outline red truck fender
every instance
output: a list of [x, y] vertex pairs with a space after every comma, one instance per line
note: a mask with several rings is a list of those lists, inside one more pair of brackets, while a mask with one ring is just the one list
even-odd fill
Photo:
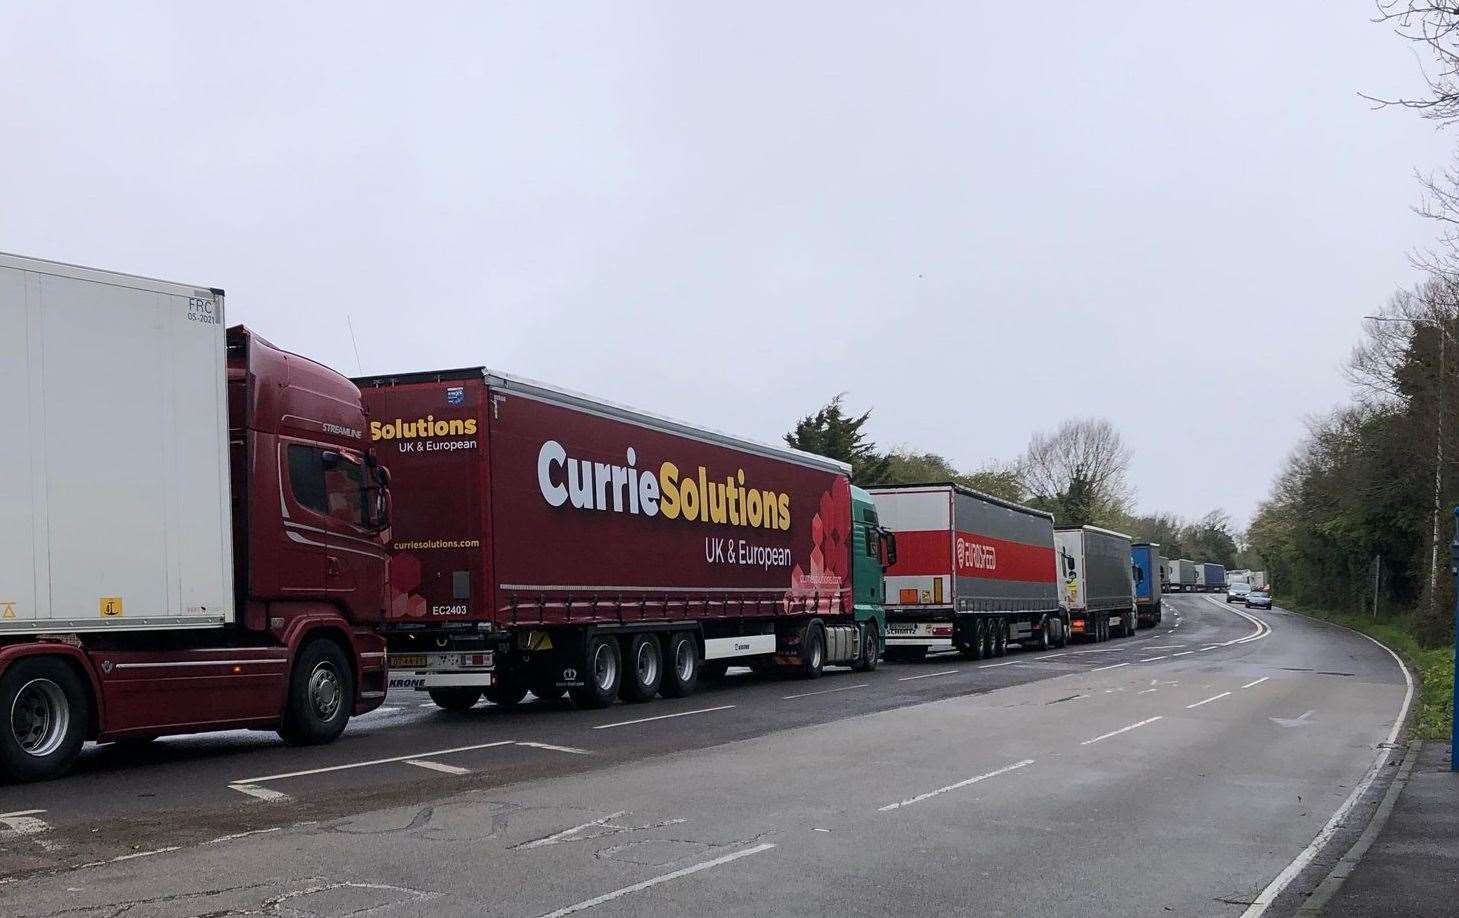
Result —
[[103, 713], [104, 701], [100, 683], [90, 659], [81, 647], [63, 641], [43, 640], [34, 642], [12, 644], [0, 648], [0, 677], [15, 661], [34, 656], [56, 656], [66, 660], [83, 675], [84, 683], [89, 687], [91, 704], [88, 718], [87, 739], [94, 739], [99, 735], [100, 724], [104, 722]]
[[288, 651], [291, 662], [307, 641], [317, 636], [326, 635], [340, 643], [344, 647], [354, 669], [355, 684], [354, 714], [359, 715], [374, 709], [384, 702], [387, 659], [384, 639], [371, 630], [357, 627], [332, 608], [322, 607], [315, 611], [305, 611], [289, 618], [282, 629], [274, 632]]

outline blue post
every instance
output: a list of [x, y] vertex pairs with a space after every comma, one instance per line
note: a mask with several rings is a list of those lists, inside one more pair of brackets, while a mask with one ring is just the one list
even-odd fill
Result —
[[[1456, 523], [1455, 539], [1452, 545], [1452, 565], [1451, 570], [1455, 577], [1456, 592], [1455, 609], [1455, 679], [1453, 693], [1453, 716], [1459, 718], [1459, 506], [1456, 506], [1454, 511]], [[1459, 720], [1451, 724], [1451, 771], [1459, 772]]]

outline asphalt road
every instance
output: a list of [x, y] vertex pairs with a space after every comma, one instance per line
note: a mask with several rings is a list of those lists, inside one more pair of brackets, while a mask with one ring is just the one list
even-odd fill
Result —
[[[1134, 638], [973, 663], [949, 655], [863, 674], [838, 669], [813, 682], [738, 674], [687, 699], [580, 712], [563, 701], [447, 715], [414, 695], [394, 696], [328, 748], [290, 749], [270, 734], [234, 733], [163, 740], [144, 750], [89, 748], [76, 774], [59, 782], [0, 788], [0, 912], [9, 915], [564, 915], [715, 914], [1254, 915], [1266, 907], [1274, 879], [1291, 874], [1266, 914], [1288, 914], [1357, 831], [1388, 770], [1375, 767], [1409, 697], [1405, 675], [1392, 655], [1361, 636], [1281, 612], [1250, 612], [1201, 596], [1167, 597], [1166, 623]], [[1308, 847], [1318, 835], [1333, 841], [1319, 852]]]

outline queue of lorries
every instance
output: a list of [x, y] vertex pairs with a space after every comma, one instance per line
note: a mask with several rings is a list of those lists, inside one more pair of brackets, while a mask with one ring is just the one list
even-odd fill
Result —
[[[0, 254], [0, 708], [11, 713], [0, 733], [0, 772], [15, 781], [60, 775], [88, 741], [134, 743], [169, 734], [240, 728], [276, 730], [290, 744], [328, 743], [394, 688], [420, 690], [446, 710], [569, 696], [582, 708], [686, 695], [733, 664], [818, 676], [827, 664], [863, 669], [948, 648], [974, 659], [1002, 655], [1010, 643], [1046, 647], [1125, 636], [1161, 621], [1161, 593], [1187, 587], [1187, 561], [1166, 562], [1155, 546], [1095, 526], [1062, 527], [1048, 514], [946, 483], [856, 488], [842, 462], [699, 427], [480, 367], [349, 378], [224, 321], [224, 291]], [[1191, 572], [1190, 589], [1216, 584], [1208, 566]]]

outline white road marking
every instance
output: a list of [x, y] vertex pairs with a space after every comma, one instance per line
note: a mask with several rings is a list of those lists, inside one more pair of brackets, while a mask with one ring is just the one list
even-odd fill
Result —
[[1054, 653], [1056, 654], [1051, 654], [1034, 658], [1034, 659], [1039, 661], [1053, 659], [1066, 655], [1063, 653]]
[[1202, 700], [1192, 704], [1186, 705], [1186, 709], [1192, 709], [1221, 699], [1229, 696], [1233, 693], [1226, 691]]
[[1141, 659], [1139, 662], [1151, 662], [1166, 659], [1168, 655], [1160, 655]]
[[433, 702], [427, 702], [419, 705], [420, 708], [432, 708], [438, 706]]
[[1023, 661], [1015, 660], [1002, 662], [981, 665], [975, 668], [981, 669], [1000, 667], [1004, 666], [1015, 665]]
[[36, 818], [37, 815], [45, 813], [45, 809], [30, 809], [0, 814], [0, 823], [6, 827], [9, 833], [18, 836], [28, 837], [44, 850], [52, 852], [59, 850], [59, 845], [42, 836], [52, 828], [43, 820]]
[[592, 755], [588, 750], [573, 747], [530, 741], [517, 741], [515, 745], [571, 754], [584, 755]]
[[1129, 661], [1120, 663], [1093, 668], [1090, 672], [1097, 672], [1130, 665]]
[[628, 811], [618, 811], [607, 816], [568, 828], [517, 847], [527, 850], [555, 845], [564, 841], [572, 840], [574, 836], [590, 828], [602, 826], [612, 820], [626, 815]]
[[405, 764], [453, 775], [459, 775], [470, 774], [470, 770], [462, 767], [420, 759], [406, 759]]
[[430, 758], [448, 754], [517, 744], [513, 740], [504, 740], [495, 742], [443, 749], [365, 761], [251, 778], [238, 779], [228, 783], [236, 789], [243, 789], [238, 785], [252, 785], [290, 778], [406, 761], [411, 759]]
[[1413, 679], [1407, 667], [1395, 652], [1375, 639], [1359, 632], [1354, 632], [1382, 648], [1392, 656], [1405, 678], [1406, 688], [1405, 697], [1397, 717], [1370, 770], [1306, 848], [1293, 859], [1252, 902], [1240, 918], [1257, 918], [1263, 914], [1286, 888], [1316, 857], [1331, 840], [1352, 809], [1367, 791], [1390, 758], [1396, 739], [1407, 716], [1414, 692]]
[[234, 790], [267, 802], [288, 802], [291, 798], [286, 794], [269, 789], [255, 786], [251, 784], [234, 782], [229, 784], [230, 789]]
[[543, 915], [541, 918], [559, 918], [589, 909], [628, 894], [639, 891], [692, 874], [775, 848], [775, 843], [763, 843], [758, 845], [661, 875]]
[[734, 708], [736, 705], [723, 705], [715, 707], [635, 719], [631, 720], [594, 726], [593, 729], [597, 730], [613, 728], [679, 717], [715, 712]]
[[886, 812], [927, 800], [927, 799], [1023, 768], [1034, 763], [1034, 760], [1024, 760], [996, 770], [969, 778], [947, 786], [895, 803], [889, 804], [879, 808], [878, 812]]
[[1175, 657], [1192, 654], [1196, 651], [1183, 651], [1170, 655], [1173, 657]]
[[203, 844], [219, 844], [251, 836], [271, 833], [280, 831], [282, 827], [272, 827], [263, 829], [253, 830], [230, 834], [218, 837]]
[[[167, 853], [180, 850], [180, 846], [168, 846], [158, 849], [131, 853], [115, 857], [103, 862], [97, 862], [96, 866], [103, 863], [115, 863]], [[90, 864], [82, 866], [94, 866]]]
[[1270, 677], [1261, 677], [1241, 686], [1242, 689], [1250, 688], [1269, 680]]
[[1150, 688], [1136, 693], [1139, 694], [1143, 694], [1155, 692], [1158, 690], [1155, 688]]
[[899, 678], [897, 681], [912, 681], [920, 679], [959, 673], [961, 671], [955, 669]]
[[1187, 646], [1184, 644], [1172, 644], [1168, 645], [1150, 645], [1147, 649], [1177, 649]]
[[853, 685], [811, 692], [795, 694], [788, 696], [783, 696], [783, 700], [789, 700], [847, 691], [869, 686], [869, 683], [862, 683]]
[[1199, 649], [1201, 651], [1207, 651], [1218, 648], [1222, 646], [1227, 646], [1222, 644], [1213, 644], [1206, 646]]
[[1121, 728], [1085, 741], [1080, 744], [1086, 746], [1117, 735], [1127, 732], [1163, 719], [1163, 716], [1156, 716]]

